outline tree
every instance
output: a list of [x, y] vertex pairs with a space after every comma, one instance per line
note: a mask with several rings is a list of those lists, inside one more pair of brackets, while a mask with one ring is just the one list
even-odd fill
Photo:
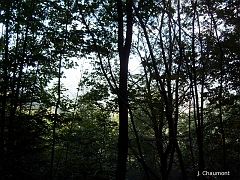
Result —
[[[1, 22], [3, 26], [2, 38], [4, 46], [1, 45], [1, 52], [3, 52], [1, 56], [1, 73], [4, 77], [1, 83], [1, 177], [3, 178], [12, 176], [12, 178], [20, 176], [32, 179], [31, 175], [26, 172], [27, 166], [25, 162], [28, 157], [27, 148], [22, 147], [22, 154], [18, 152], [18, 147], [21, 146], [22, 138], [24, 138], [32, 132], [36, 132], [29, 143], [24, 142], [25, 146], [31, 148], [33, 153], [35, 149], [38, 153], [38, 148], [34, 146], [35, 139], [39, 139], [40, 144], [43, 133], [47, 134], [44, 129], [47, 122], [43, 120], [47, 108], [50, 108], [53, 104], [45, 98], [52, 98], [46, 93], [45, 89], [51, 80], [55, 77], [61, 77], [62, 73], [55, 68], [58, 61], [58, 55], [64, 53], [57, 51], [58, 48], [67, 47], [59, 42], [56, 42], [56, 38], [63, 40], [63, 35], [60, 28], [57, 23], [62, 24], [61, 19], [53, 20], [56, 11], [54, 8], [59, 8], [57, 2], [48, 4], [40, 2], [28, 1], [1, 1]], [[15, 171], [12, 170], [12, 163], [22, 168], [14, 168]], [[74, 51], [73, 47], [67, 56], [71, 57], [71, 52]], [[38, 128], [35, 127], [35, 121], [37, 121]], [[41, 153], [34, 154], [39, 157]], [[43, 142], [42, 147], [46, 146]], [[54, 25], [50, 23], [57, 22]], [[22, 137], [19, 135], [21, 131]], [[29, 128], [27, 125], [29, 122]], [[68, 66], [66, 61], [66, 66]], [[60, 62], [60, 67], [62, 66]]]
[[119, 115], [119, 129], [118, 152], [118, 161], [116, 173], [116, 178], [117, 180], [121, 180], [126, 179], [126, 165], [128, 150], [128, 90], [127, 86], [128, 78], [128, 64], [131, 46], [132, 40], [132, 28], [133, 24], [132, 11], [132, 0], [126, 1], [126, 23], [127, 21], [126, 28], [126, 37], [125, 42], [123, 38], [124, 36], [124, 24], [123, 19], [124, 21], [123, 8], [123, 2], [119, 0], [117, 1], [118, 23], [118, 49], [120, 61], [120, 72], [118, 93]]
[[[61, 0], [44, 2], [36, 0], [16, 1], [2, 1], [1, 5], [0, 23], [2, 27], [0, 42], [0, 101], [1, 107], [0, 130], [0, 179], [17, 179], [21, 177], [25, 179], [114, 179], [159, 179], [216, 178], [202, 175], [197, 177], [197, 171], [230, 171], [231, 176], [217, 177], [218, 178], [237, 179], [239, 175], [239, 80], [239, 3], [235, 1], [148, 1], [123, 1], [91, 0], [85, 1]], [[71, 100], [65, 93], [67, 89], [62, 82], [65, 68], [74, 68], [73, 58], [81, 60], [91, 59], [91, 69], [82, 72], [76, 98]], [[129, 62], [131, 58], [140, 61], [136, 72], [129, 71]]]
[[[128, 92], [127, 88], [128, 70], [128, 62], [129, 58], [132, 39], [132, 28], [133, 24], [132, 15], [132, 1], [127, 1], [124, 3], [120, 0], [118, 0], [115, 9], [117, 9], [117, 15], [116, 19], [118, 24], [117, 29], [118, 33], [117, 38], [117, 43], [119, 56], [120, 68], [119, 83], [119, 87], [115, 87], [111, 85], [116, 92], [118, 96], [119, 114], [119, 131], [118, 152], [118, 160], [116, 174], [116, 179], [126, 179], [126, 165], [128, 150]], [[79, 4], [80, 12], [82, 16], [84, 24], [88, 30], [93, 42], [95, 50], [101, 62], [101, 54], [99, 46], [98, 41], [95, 37], [95, 33], [90, 29], [90, 25], [86, 21], [83, 12], [82, 13], [83, 6]], [[124, 34], [124, 21], [126, 21], [126, 31]], [[92, 8], [97, 4], [91, 2]], [[101, 22], [100, 27], [103, 28], [104, 24], [102, 27], [101, 23], [105, 22]], [[107, 11], [106, 6], [102, 5]], [[96, 18], [96, 14], [92, 14], [95, 16]], [[99, 22], [98, 18], [96, 22]], [[123, 38], [125, 33], [125, 39]], [[111, 83], [109, 80], [108, 78], [108, 82]], [[100, 48], [105, 48], [104, 46]], [[108, 77], [105, 75], [106, 79]], [[104, 69], [101, 70], [105, 71]], [[102, 43], [104, 42], [99, 42]]]

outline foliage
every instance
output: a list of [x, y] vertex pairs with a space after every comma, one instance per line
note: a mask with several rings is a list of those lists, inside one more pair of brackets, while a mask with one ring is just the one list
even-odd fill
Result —
[[[119, 176], [120, 169], [126, 170], [126, 179], [195, 179], [198, 171], [230, 171], [231, 177], [215, 177], [219, 179], [239, 179], [240, 155], [239, 148], [239, 109], [240, 103], [239, 38], [240, 34], [239, 15], [239, 1], [151, 1], [147, 2], [142, 0], [128, 1], [87, 0], [83, 1], [65, 0], [44, 1], [36, 0], [1, 0], [0, 5], [0, 23], [1, 27], [0, 48], [0, 105], [1, 109], [0, 126], [0, 179], [67, 179], [125, 179], [124, 175]], [[72, 59], [83, 60], [90, 55], [92, 57], [91, 68], [85, 71], [81, 76], [78, 89], [78, 94], [75, 99], [70, 99], [65, 93], [67, 89], [62, 82], [64, 75], [64, 69], [75, 68]], [[127, 64], [134, 59], [140, 62], [136, 71], [130, 71]], [[207, 178], [201, 175], [199, 179]]]

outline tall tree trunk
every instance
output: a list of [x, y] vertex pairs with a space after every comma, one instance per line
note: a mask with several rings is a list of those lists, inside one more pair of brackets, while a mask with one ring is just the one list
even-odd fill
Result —
[[[220, 73], [220, 77], [219, 84], [220, 82], [219, 97], [219, 116], [220, 126], [220, 130], [222, 137], [222, 147], [223, 167], [223, 171], [227, 171], [226, 152], [226, 141], [224, 128], [223, 121], [222, 102], [223, 96], [223, 78], [224, 72], [223, 68], [224, 58], [224, 54], [223, 50], [219, 37], [217, 29], [217, 24], [215, 20], [209, 4], [208, 5], [209, 13], [210, 13], [214, 26], [214, 30], [216, 34], [217, 41], [220, 52], [219, 67]], [[224, 176], [224, 179], [226, 179], [228, 178]]]
[[[65, 53], [66, 45], [67, 45], [68, 31], [68, 24], [69, 16], [70, 15], [66, 14], [65, 25], [65, 35], [63, 47], [61, 49], [59, 63], [58, 70], [58, 74], [57, 91], [57, 101], [55, 106], [55, 110], [53, 120], [53, 125], [52, 142], [51, 156], [50, 173], [51, 179], [55, 179], [55, 173], [54, 164], [55, 154], [56, 136], [56, 129], [57, 123], [59, 119], [59, 117], [58, 112], [61, 100], [61, 80], [62, 62], [63, 56], [61, 55]], [[66, 5], [69, 10], [69, 1], [66, 1], [67, 5]]]
[[[197, 4], [197, 0], [196, 2], [192, 2], [193, 10], [194, 10], [192, 24], [192, 52], [191, 61], [192, 65], [190, 69], [191, 69], [192, 77], [191, 86], [193, 94], [194, 112], [194, 118], [196, 126], [197, 139], [199, 156], [198, 159], [198, 168], [199, 172], [202, 172], [204, 169], [204, 162], [203, 143], [203, 124], [201, 116], [201, 113], [204, 113], [202, 112], [200, 112], [199, 102], [199, 98], [198, 93], [199, 93], [197, 80], [197, 75], [195, 51], [195, 21], [197, 14], [197, 10], [196, 8]], [[201, 178], [200, 175], [199, 178]]]
[[128, 71], [128, 64], [129, 58], [132, 39], [132, 4], [131, 0], [126, 1], [127, 26], [126, 29], [127, 29], [126, 34], [125, 44], [124, 45], [124, 40], [123, 13], [123, 2], [120, 0], [117, 1], [118, 23], [118, 47], [120, 62], [120, 80], [118, 92], [119, 117], [119, 128], [118, 151], [118, 158], [116, 174], [116, 179], [118, 180], [122, 180], [126, 179], [126, 166], [128, 150], [128, 93], [127, 89]]
[[7, 65], [6, 65], [8, 61], [9, 39], [9, 26], [10, 14], [11, 8], [10, 10], [11, 5], [10, 1], [7, 5], [8, 12], [7, 10], [6, 14], [5, 33], [4, 46], [4, 50], [3, 69], [3, 76], [2, 91], [0, 96], [1, 98], [1, 108], [0, 127], [0, 179], [2, 179], [4, 174], [4, 168], [5, 155], [4, 157], [5, 151], [5, 142], [4, 144], [5, 138], [5, 130], [6, 114], [7, 94], [7, 90], [9, 82], [8, 76]]
[[58, 76], [57, 93], [57, 100], [56, 104], [55, 109], [53, 120], [53, 126], [52, 139], [51, 156], [50, 171], [50, 175], [51, 179], [54, 179], [54, 164], [55, 152], [56, 136], [56, 127], [58, 119], [58, 111], [60, 103], [61, 95], [60, 97], [61, 87], [61, 74], [62, 60], [60, 56], [60, 58], [58, 70]]
[[[100, 61], [101, 68], [105, 77], [109, 84], [112, 89], [116, 92], [118, 96], [119, 114], [119, 128], [118, 151], [118, 156], [116, 174], [116, 180], [122, 180], [126, 179], [126, 166], [128, 150], [128, 92], [127, 88], [128, 74], [128, 64], [131, 46], [132, 40], [132, 28], [133, 24], [132, 9], [132, 0], [127, 0], [126, 3], [126, 8], [125, 8], [122, 0], [117, 0], [118, 26], [118, 48], [120, 63], [120, 73], [119, 88], [117, 89], [114, 87], [107, 75], [102, 62], [101, 53], [97, 44], [97, 41], [94, 34], [91, 30], [84, 17], [81, 4], [77, 3], [77, 5], [79, 8], [83, 23], [86, 27], [89, 33], [92, 38], [97, 55]], [[126, 29], [125, 40], [124, 37], [124, 15], [126, 13]], [[124, 14], [124, 8], [126, 11]]]

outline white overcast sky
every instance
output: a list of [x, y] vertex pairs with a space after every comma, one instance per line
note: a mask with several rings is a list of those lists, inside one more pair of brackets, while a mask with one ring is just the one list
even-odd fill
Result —
[[[83, 59], [79, 60], [76, 59], [72, 61], [74, 61], [74, 65], [76, 61], [78, 65], [71, 69], [66, 69], [64, 70], [64, 74], [66, 78], [62, 78], [61, 81], [61, 83], [65, 85], [63, 86], [69, 90], [66, 93], [71, 99], [76, 98], [78, 84], [80, 81], [82, 76], [82, 72], [84, 72], [87, 68], [90, 72], [91, 70], [91, 65], [89, 64], [90, 60], [86, 59]], [[140, 63], [138, 59], [134, 57], [131, 57], [129, 60], [129, 71], [131, 71], [133, 73], [138, 73], [140, 72], [139, 67], [140, 67]], [[58, 80], [56, 79], [52, 80], [55, 82]]]

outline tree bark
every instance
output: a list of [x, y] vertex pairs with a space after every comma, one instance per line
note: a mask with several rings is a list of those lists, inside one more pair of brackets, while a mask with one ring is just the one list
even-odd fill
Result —
[[117, 1], [118, 23], [118, 49], [120, 61], [120, 77], [118, 93], [119, 116], [119, 128], [118, 151], [118, 157], [116, 173], [116, 179], [118, 180], [122, 180], [126, 179], [126, 166], [128, 150], [128, 93], [127, 89], [128, 69], [128, 64], [129, 58], [132, 39], [132, 4], [131, 0], [128, 0], [126, 3], [127, 25], [126, 30], [127, 28], [126, 34], [125, 45], [123, 36], [124, 32], [123, 23], [123, 2], [120, 0]]

